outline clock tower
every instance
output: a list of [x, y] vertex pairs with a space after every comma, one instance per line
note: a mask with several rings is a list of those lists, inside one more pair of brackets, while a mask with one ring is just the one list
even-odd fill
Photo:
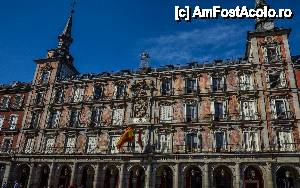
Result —
[[[255, 27], [257, 31], [261, 31], [270, 30], [274, 29], [274, 21], [272, 19], [268, 18], [257, 18]], [[257, 10], [261, 9], [263, 10], [266, 5], [269, 9], [270, 8], [265, 1], [266, 0], [256, 0], [256, 5], [255, 9]]]

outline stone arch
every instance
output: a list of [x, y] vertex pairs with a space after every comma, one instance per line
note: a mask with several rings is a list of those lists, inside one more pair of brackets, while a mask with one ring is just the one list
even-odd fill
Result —
[[39, 171], [40, 172], [39, 177], [40, 175], [39, 180], [39, 187], [44, 188], [44, 187], [48, 187], [48, 182], [50, 174], [50, 169], [48, 165], [46, 164], [44, 164], [40, 166]]
[[104, 168], [104, 181], [103, 183], [105, 188], [116, 188], [118, 187], [119, 175], [119, 170], [115, 165], [111, 165]]
[[60, 168], [59, 172], [58, 173], [58, 187], [63, 188], [68, 188], [68, 187], [70, 183], [71, 175], [72, 171], [69, 165], [62, 165]]
[[245, 167], [243, 171], [243, 188], [262, 188], [264, 187], [264, 183], [263, 174], [261, 170], [258, 166], [250, 165], [246, 167]]
[[135, 165], [131, 167], [130, 166], [129, 171], [128, 188], [143, 188], [145, 185], [145, 170], [142, 166], [138, 165]]
[[86, 188], [92, 188], [93, 186], [94, 177], [95, 173], [94, 167], [90, 165], [83, 165], [79, 167], [79, 169], [77, 185], [79, 185], [79, 187]]
[[218, 166], [213, 170], [213, 184], [215, 188], [233, 188], [233, 177], [231, 169], [229, 167], [222, 165]]
[[275, 174], [276, 180], [275, 180], [277, 188], [293, 188], [298, 187], [300, 186], [299, 181], [299, 174], [296, 168], [289, 166], [285, 165], [287, 166], [282, 166], [278, 168]]
[[30, 169], [29, 165], [25, 164], [20, 164], [22, 165], [18, 165], [15, 170], [16, 174], [16, 181], [20, 184], [18, 185], [22, 185], [22, 187], [27, 187], [30, 173]]
[[158, 188], [164, 187], [165, 188], [172, 188], [173, 186], [173, 168], [170, 167], [166, 165], [161, 165], [163, 166], [158, 167], [156, 173], [156, 178], [155, 187]]
[[184, 173], [184, 188], [201, 188], [202, 186], [202, 172], [200, 168], [198, 166], [194, 165], [192, 165], [185, 167], [183, 171]]

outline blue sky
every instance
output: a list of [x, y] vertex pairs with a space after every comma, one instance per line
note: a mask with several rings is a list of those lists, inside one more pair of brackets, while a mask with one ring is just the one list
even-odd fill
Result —
[[[79, 0], [76, 7], [73, 26], [73, 36], [74, 40], [71, 50], [75, 60], [75, 65], [81, 73], [96, 73], [104, 71], [115, 71], [123, 69], [136, 69], [139, 64], [139, 54], [145, 50], [149, 52], [151, 57], [151, 66], [158, 67], [167, 64], [184, 64], [194, 60], [201, 62], [210, 61], [216, 59], [235, 59], [244, 56], [246, 40], [246, 31], [254, 29], [254, 20], [242, 20], [238, 19], [228, 20], [221, 19], [215, 20], [195, 20], [190, 23], [183, 22], [179, 23], [174, 21], [174, 5], [198, 5], [205, 9], [217, 5], [228, 8], [245, 5], [253, 8], [255, 0], [161, 0]], [[0, 83], [8, 83], [15, 80], [30, 82], [33, 77], [35, 66], [33, 60], [45, 57], [47, 49], [56, 47], [58, 34], [62, 31], [69, 13], [71, 0], [22, 0], [1, 1], [0, 12], [0, 21], [1, 25], [0, 34]], [[300, 0], [268, 0], [273, 8], [291, 8], [296, 16], [291, 20], [277, 20], [275, 26], [293, 28], [290, 40], [292, 55], [300, 54], [299, 42], [300, 38]]]

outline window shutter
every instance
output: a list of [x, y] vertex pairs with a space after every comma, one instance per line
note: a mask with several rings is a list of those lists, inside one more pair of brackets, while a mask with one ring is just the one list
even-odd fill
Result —
[[275, 119], [277, 118], [276, 107], [276, 100], [275, 99], [271, 99], [271, 114], [274, 120]]
[[245, 75], [244, 74], [240, 76], [240, 88], [241, 90], [245, 90]]
[[283, 151], [285, 150], [285, 143], [284, 136], [284, 132], [279, 132], [278, 137], [279, 135], [279, 142], [280, 150]]
[[223, 101], [223, 118], [226, 118], [227, 114], [227, 101]]
[[211, 106], [210, 111], [211, 109], [211, 114], [214, 115], [215, 114], [215, 110], [214, 101], [211, 101]]
[[266, 76], [266, 80], [267, 88], [270, 88], [270, 83], [269, 79], [270, 81], [269, 76], [270, 72], [266, 72], [268, 73], [264, 76]]
[[267, 62], [268, 62], [268, 57], [267, 48], [265, 47], [263, 47], [264, 57], [264, 61]]

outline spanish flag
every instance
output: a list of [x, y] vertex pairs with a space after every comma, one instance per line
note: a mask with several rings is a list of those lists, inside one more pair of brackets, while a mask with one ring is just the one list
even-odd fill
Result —
[[127, 128], [126, 128], [124, 133], [120, 138], [116, 146], [118, 149], [119, 151], [122, 148], [125, 143], [131, 141], [131, 142], [134, 141], [135, 138], [134, 133], [134, 129], [131, 127]]

